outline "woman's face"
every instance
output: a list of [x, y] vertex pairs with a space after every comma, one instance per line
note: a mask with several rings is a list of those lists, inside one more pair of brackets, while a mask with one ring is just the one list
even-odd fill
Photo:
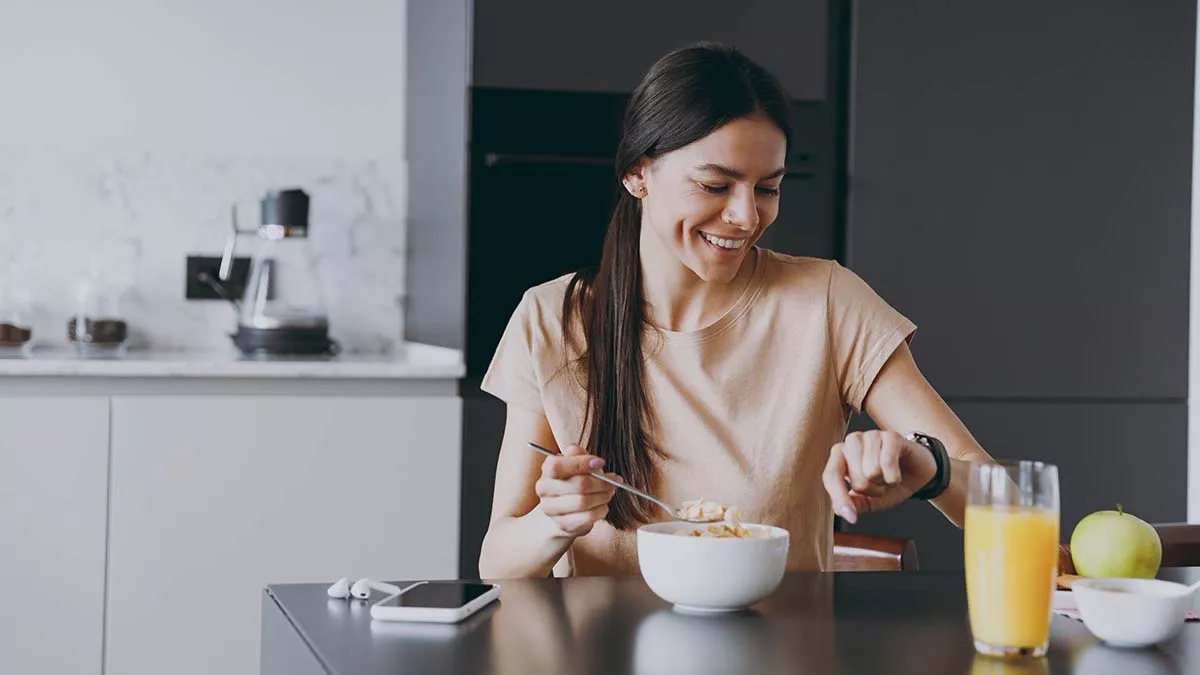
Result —
[[786, 151], [786, 139], [782, 131], [767, 117], [754, 116], [730, 122], [698, 141], [638, 165], [626, 177], [625, 184], [632, 194], [642, 200], [644, 242], [649, 234], [661, 245], [662, 252], [673, 253], [684, 266], [704, 281], [724, 283], [735, 277], [750, 249], [777, 216]]

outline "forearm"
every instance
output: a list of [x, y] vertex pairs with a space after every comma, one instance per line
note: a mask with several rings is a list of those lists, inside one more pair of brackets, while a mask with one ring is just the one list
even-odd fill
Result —
[[970, 479], [970, 468], [972, 464], [981, 463], [994, 463], [994, 459], [979, 447], [950, 459], [951, 478], [949, 486], [940, 496], [930, 502], [941, 511], [955, 526], [962, 528], [964, 523]]
[[556, 563], [568, 549], [573, 539], [563, 534], [550, 518], [545, 515], [538, 507], [523, 516], [499, 518], [492, 522], [483, 542], [479, 563], [480, 577], [487, 579], [525, 578], [542, 578], [550, 576]]

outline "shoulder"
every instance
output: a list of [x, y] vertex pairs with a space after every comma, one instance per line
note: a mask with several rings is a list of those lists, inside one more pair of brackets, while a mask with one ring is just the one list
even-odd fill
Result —
[[822, 258], [789, 255], [764, 249], [769, 285], [778, 290], [796, 291], [806, 291], [810, 294], [819, 294], [821, 299], [834, 303], [866, 295], [874, 295], [874, 291], [860, 276], [835, 260]]
[[836, 277], [847, 270], [834, 260], [813, 257], [788, 255], [767, 249], [762, 249], [765, 270], [764, 283], [768, 292], [783, 293], [793, 297], [801, 295], [812, 298], [826, 299]]
[[528, 325], [539, 328], [544, 333], [561, 333], [563, 303], [575, 273], [569, 273], [529, 288], [524, 292], [515, 313]]
[[[553, 360], [558, 360], [567, 343], [564, 327], [564, 302], [577, 274], [572, 272], [531, 287], [524, 292], [520, 301], [513, 314], [512, 323], [522, 328], [533, 351]], [[574, 337], [577, 331], [572, 331]], [[578, 324], [577, 318], [573, 323]]]

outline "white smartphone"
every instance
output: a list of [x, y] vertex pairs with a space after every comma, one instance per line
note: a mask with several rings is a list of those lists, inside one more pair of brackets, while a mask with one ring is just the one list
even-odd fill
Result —
[[373, 619], [384, 621], [403, 621], [445, 623], [457, 623], [467, 618], [498, 598], [501, 590], [499, 585], [486, 583], [462, 581], [424, 581], [415, 583], [371, 606], [371, 615]]

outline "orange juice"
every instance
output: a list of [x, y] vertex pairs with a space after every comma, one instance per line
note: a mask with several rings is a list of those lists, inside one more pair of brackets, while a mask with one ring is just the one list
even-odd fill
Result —
[[1057, 571], [1057, 548], [1059, 537], [1059, 513], [1055, 510], [1031, 507], [968, 505], [964, 525], [966, 576], [970, 622], [974, 638], [992, 647], [1019, 649], [1040, 648], [1048, 641], [1052, 601]]

